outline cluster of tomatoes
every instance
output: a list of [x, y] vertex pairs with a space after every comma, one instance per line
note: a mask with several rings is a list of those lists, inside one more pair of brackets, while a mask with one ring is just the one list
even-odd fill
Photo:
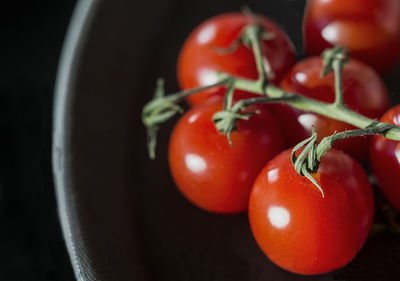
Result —
[[[380, 187], [391, 203], [400, 210], [400, 143], [380, 136], [352, 138], [340, 141], [322, 158], [318, 171], [312, 175], [325, 192], [325, 198], [311, 182], [296, 173], [290, 159], [290, 147], [309, 136], [314, 125], [320, 139], [342, 130], [354, 129], [351, 125], [316, 114], [295, 109], [283, 104], [253, 105], [247, 110], [260, 112], [245, 120], [238, 120], [236, 131], [231, 134], [232, 146], [216, 128], [212, 116], [223, 109], [226, 87], [218, 86], [187, 97], [192, 108], [177, 122], [171, 137], [169, 149], [169, 163], [174, 180], [183, 194], [196, 205], [211, 212], [229, 214], [248, 210], [251, 229], [259, 246], [272, 261], [286, 270], [302, 274], [318, 274], [332, 271], [349, 263], [361, 248], [369, 235], [374, 213], [374, 198], [368, 177], [358, 162], [369, 160]], [[326, 102], [333, 102], [335, 97], [334, 73], [321, 78], [322, 60], [318, 55], [326, 48], [337, 44], [349, 49], [353, 58], [345, 66], [342, 73], [344, 101], [352, 110], [374, 119], [382, 117], [381, 121], [400, 125], [400, 105], [389, 110], [390, 102], [386, 88], [379, 75], [393, 67], [400, 53], [400, 2], [396, 0], [310, 0], [307, 5], [303, 24], [305, 51], [311, 56], [296, 64], [296, 53], [290, 40], [282, 29], [275, 23], [261, 15], [256, 16], [266, 31], [273, 34], [273, 38], [261, 40], [261, 49], [270, 69], [270, 82], [288, 91]], [[253, 51], [242, 43], [232, 53], [222, 54], [215, 49], [227, 48], [238, 38], [244, 27], [251, 23], [249, 17], [241, 13], [227, 13], [206, 20], [191, 33], [183, 47], [178, 62], [178, 79], [183, 90], [212, 84], [218, 81], [217, 71], [221, 71], [239, 77], [257, 80], [258, 74]], [[252, 93], [235, 90], [235, 100], [256, 96]]]

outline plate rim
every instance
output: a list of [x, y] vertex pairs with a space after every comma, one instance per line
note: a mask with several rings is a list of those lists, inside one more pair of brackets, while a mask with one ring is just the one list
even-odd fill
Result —
[[74, 208], [70, 206], [73, 205], [74, 199], [67, 191], [71, 189], [72, 184], [72, 177], [70, 163], [72, 157], [71, 148], [71, 114], [75, 94], [74, 87], [76, 80], [83, 49], [90, 28], [101, 1], [102, 0], [78, 0], [76, 4], [69, 23], [63, 44], [57, 70], [54, 91], [53, 112], [52, 119], [53, 123], [52, 128], [52, 147], [51, 151], [52, 163], [52, 170], [54, 182], [55, 195], [57, 204], [57, 210], [63, 236], [67, 250], [75, 276], [78, 281], [93, 280], [100, 280], [94, 271], [89, 269], [91, 264], [83, 264], [85, 254], [81, 249], [77, 247], [78, 241], [72, 230], [76, 233], [79, 228], [73, 228], [78, 225], [72, 218], [74, 215]]

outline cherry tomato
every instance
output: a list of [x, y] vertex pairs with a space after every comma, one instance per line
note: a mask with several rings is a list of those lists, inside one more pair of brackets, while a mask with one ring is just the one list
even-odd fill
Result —
[[[370, 162], [379, 186], [381, 190], [390, 203], [391, 202], [400, 212], [400, 142], [387, 139], [382, 136], [374, 136], [371, 142], [370, 153]], [[397, 105], [384, 114], [380, 121], [382, 122], [394, 124], [400, 127], [400, 105]]]
[[[344, 68], [342, 73], [344, 98], [345, 102], [350, 108], [363, 115], [373, 118], [379, 118], [389, 107], [389, 96], [383, 82], [373, 69], [362, 63], [355, 60], [350, 60]], [[283, 79], [280, 86], [287, 91], [296, 93], [329, 103], [334, 102], [335, 97], [334, 76], [333, 72], [322, 78], [321, 79], [322, 61], [319, 57], [312, 57], [302, 61], [293, 67]], [[279, 116], [283, 124], [281, 127], [286, 136], [287, 143], [293, 146], [300, 141], [306, 138], [311, 134], [312, 126], [315, 126], [320, 141], [323, 137], [333, 134], [336, 130], [339, 132], [356, 128], [346, 123], [316, 114], [306, 112], [282, 105], [277, 107]], [[368, 154], [369, 137], [358, 137], [349, 139], [342, 140], [336, 143], [335, 147], [344, 151], [358, 160], [365, 160]]]
[[235, 213], [247, 210], [249, 194], [254, 180], [265, 164], [283, 149], [282, 139], [275, 120], [265, 107], [259, 106], [248, 109], [251, 110], [260, 109], [260, 114], [254, 115], [247, 121], [240, 120], [237, 124], [238, 128], [231, 136], [233, 147], [228, 143], [226, 136], [221, 134], [215, 127], [212, 118], [215, 113], [223, 109], [222, 100], [219, 98], [210, 100], [193, 108], [182, 117], [174, 128], [170, 141], [169, 150], [169, 164], [174, 179], [181, 192], [195, 205], [209, 211], [219, 213]]
[[[209, 19], [204, 22], [193, 31], [185, 42], [178, 59], [178, 69], [177, 73], [180, 86], [184, 90], [207, 85], [217, 82], [217, 70], [241, 77], [251, 79], [257, 79], [258, 77], [253, 51], [242, 44], [231, 54], [222, 54], [217, 52], [215, 48], [227, 48], [238, 38], [243, 28], [251, 22], [247, 15], [240, 13], [227, 13]], [[275, 76], [272, 80], [274, 83], [278, 83], [287, 70], [295, 63], [295, 52], [292, 44], [287, 36], [281, 28], [270, 20], [262, 16], [257, 16], [267, 31], [274, 34], [273, 40], [263, 40], [261, 46], [264, 55], [268, 60]], [[224, 87], [218, 87], [191, 96], [187, 99], [192, 106], [203, 102], [211, 95], [223, 95], [225, 91]], [[251, 97], [251, 94], [239, 91], [236, 91], [235, 96], [241, 98]]]
[[301, 274], [320, 274], [329, 272], [339, 268], [350, 262], [363, 245], [369, 233], [373, 219], [374, 209], [374, 202], [372, 190], [366, 174], [357, 162], [343, 152], [332, 149], [322, 159], [318, 172], [312, 175], [325, 192], [324, 199], [319, 190], [307, 179], [297, 174], [290, 160], [290, 150], [284, 151], [268, 163], [256, 179], [250, 196], [249, 211], [250, 225], [254, 236], [262, 251], [277, 265], [289, 271]]
[[303, 37], [306, 52], [310, 55], [318, 55], [326, 48], [336, 45], [340, 45], [350, 50], [353, 56], [372, 66], [379, 72], [384, 72], [389, 70], [395, 65], [400, 53], [400, 1], [394, 0], [309, 0], [305, 12], [303, 24]]

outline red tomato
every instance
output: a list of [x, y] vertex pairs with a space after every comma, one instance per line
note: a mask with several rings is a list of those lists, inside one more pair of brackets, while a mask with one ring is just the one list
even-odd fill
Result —
[[249, 211], [250, 225], [254, 236], [261, 249], [276, 264], [289, 271], [301, 274], [320, 274], [329, 272], [339, 268], [350, 262], [363, 245], [367, 238], [372, 224], [374, 211], [374, 202], [372, 190], [366, 174], [357, 162], [343, 152], [332, 149], [323, 157], [318, 171], [313, 176], [325, 192], [324, 199], [319, 190], [307, 179], [297, 174], [290, 160], [290, 150], [284, 151], [268, 163], [256, 179], [250, 196]]
[[[238, 128], [231, 136], [233, 147], [228, 143], [226, 136], [221, 134], [215, 127], [212, 118], [215, 113], [223, 109], [221, 99], [211, 100], [193, 108], [182, 117], [174, 128], [170, 141], [169, 150], [169, 164], [174, 179], [181, 192], [195, 205], [209, 211], [219, 213], [235, 213], [247, 210], [249, 194], [254, 180], [265, 164], [283, 149], [282, 139], [275, 120], [265, 107], [257, 107], [262, 113], [253, 116], [247, 121], [237, 121]], [[248, 110], [254, 110], [254, 106]]]
[[[252, 50], [246, 47], [242, 43], [233, 53], [223, 55], [216, 52], [215, 47], [222, 48], [226, 48], [232, 44], [239, 36], [244, 27], [250, 23], [249, 17], [241, 13], [228, 13], [211, 18], [204, 22], [193, 31], [186, 41], [181, 51], [178, 61], [178, 78], [181, 88], [185, 90], [207, 85], [217, 82], [216, 71], [223, 71], [241, 77], [251, 79], [258, 79], [258, 74]], [[264, 55], [268, 60], [275, 75], [273, 82], [277, 84], [286, 72], [295, 62], [296, 55], [292, 44], [287, 36], [281, 28], [270, 20], [262, 16], [258, 16], [265, 29], [275, 35], [275, 39], [262, 41], [262, 49]], [[218, 87], [191, 96], [187, 99], [191, 105], [201, 104], [212, 95], [222, 95], [226, 92], [223, 87]], [[252, 97], [253, 95], [243, 92], [237, 91], [235, 96], [241, 98]]]
[[[372, 138], [370, 150], [370, 162], [379, 186], [381, 190], [390, 203], [400, 211], [400, 142], [387, 139], [385, 137], [376, 135]], [[400, 105], [397, 105], [384, 114], [380, 121], [382, 122], [394, 124], [400, 127]]]
[[370, 65], [380, 72], [384, 72], [389, 70], [395, 65], [400, 53], [400, 1], [394, 0], [309, 0], [305, 12], [303, 24], [303, 38], [306, 52], [310, 55], [318, 55], [326, 48], [336, 45], [340, 45], [351, 51], [352, 55]]
[[[389, 96], [383, 82], [373, 69], [362, 63], [355, 60], [350, 60], [348, 64], [344, 67], [342, 75], [343, 79], [344, 102], [353, 110], [363, 115], [373, 118], [379, 118], [389, 107]], [[311, 57], [299, 63], [286, 75], [282, 81], [281, 86], [284, 90], [296, 93], [326, 102], [333, 102], [335, 98], [334, 76], [333, 72], [329, 74], [322, 79], [320, 75], [323, 67], [322, 60], [318, 57]], [[281, 127], [287, 138], [287, 143], [293, 146], [300, 141], [306, 138], [311, 134], [312, 127], [314, 124], [320, 140], [324, 137], [333, 134], [335, 130], [339, 132], [347, 130], [356, 128], [343, 122], [312, 113], [305, 112], [283, 105], [277, 107], [279, 116], [283, 124]], [[335, 147], [344, 151], [358, 160], [365, 160], [368, 154], [369, 137], [358, 137], [340, 141], [335, 144]]]

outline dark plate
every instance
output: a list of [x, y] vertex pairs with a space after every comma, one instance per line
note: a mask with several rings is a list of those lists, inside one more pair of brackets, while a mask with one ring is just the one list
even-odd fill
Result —
[[[196, 2], [182, 1], [82, 0], [77, 5], [64, 47], [58, 75], [54, 113], [53, 163], [61, 223], [71, 260], [78, 280], [172, 280], [208, 281], [300, 280], [399, 280], [400, 244], [398, 236], [387, 234], [371, 239], [353, 262], [344, 269], [328, 275], [310, 277], [291, 274], [275, 266], [264, 256], [255, 243], [249, 230], [247, 214], [223, 216], [207, 213], [191, 205], [178, 192], [170, 176], [167, 161], [167, 146], [169, 133], [173, 125], [172, 121], [161, 130], [157, 161], [148, 160], [145, 144], [145, 132], [140, 120], [141, 107], [152, 95], [156, 78], [163, 76], [167, 79], [167, 92], [178, 91], [175, 74], [177, 54], [186, 36], [195, 26], [207, 17], [226, 11], [238, 10], [243, 2], [234, 0], [228, 1], [205, 0]], [[246, 1], [256, 11], [271, 17], [285, 28], [301, 53], [301, 19], [305, 1], [295, 0]], [[397, 82], [398, 71], [387, 78], [393, 92], [400, 88]]]

